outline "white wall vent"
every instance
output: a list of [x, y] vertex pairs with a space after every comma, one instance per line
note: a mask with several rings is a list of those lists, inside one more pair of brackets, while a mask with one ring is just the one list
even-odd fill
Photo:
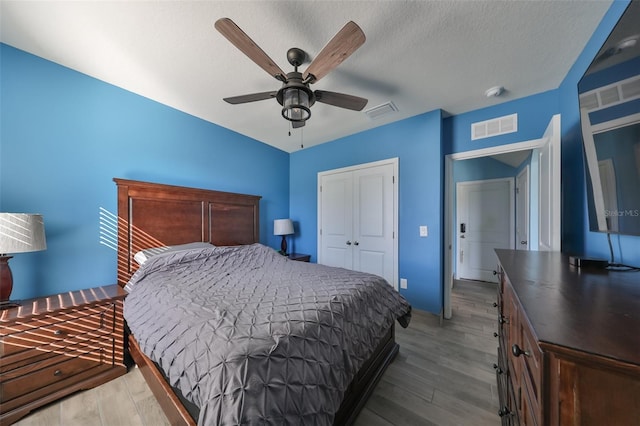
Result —
[[635, 76], [630, 78], [580, 94], [580, 107], [590, 111], [595, 111], [640, 98], [640, 76]]
[[385, 103], [368, 109], [363, 112], [369, 117], [369, 118], [373, 120], [378, 119], [386, 115], [394, 113], [398, 111], [398, 109], [393, 102], [389, 102], [391, 101]]
[[517, 131], [517, 113], [511, 115], [500, 117], [493, 119], [480, 122], [472, 123], [471, 128], [471, 139], [476, 140], [505, 134], [512, 133]]

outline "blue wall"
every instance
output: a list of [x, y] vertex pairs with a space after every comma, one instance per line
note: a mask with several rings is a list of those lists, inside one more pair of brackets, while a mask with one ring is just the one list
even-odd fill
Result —
[[[586, 194], [586, 184], [578, 101], [578, 83], [593, 59], [630, 2], [625, 0], [615, 0], [612, 5], [578, 58], [559, 87], [560, 111], [562, 115], [561, 125], [562, 141], [562, 218], [562, 250], [566, 252], [609, 259], [609, 248], [605, 233], [590, 232], [587, 217]], [[612, 235], [616, 262], [640, 265], [640, 237]]]
[[[442, 187], [443, 161], [441, 143], [441, 111], [434, 111], [353, 135], [291, 154], [290, 165], [290, 216], [300, 226], [294, 242], [296, 252], [312, 253], [312, 260], [316, 261], [317, 251], [317, 173], [323, 171], [391, 158], [399, 157], [399, 276], [408, 280], [408, 289], [400, 290], [415, 308], [437, 313], [441, 311], [442, 287], [442, 258], [441, 249], [442, 227]], [[419, 238], [419, 225], [428, 225], [429, 237]]]
[[[625, 0], [615, 2], [558, 89], [444, 119], [438, 110], [297, 152], [290, 155], [223, 128], [4, 45], [0, 45], [0, 210], [44, 213], [49, 249], [44, 252], [19, 254], [11, 260], [15, 280], [14, 299], [115, 282], [115, 252], [99, 242], [99, 209], [116, 212], [115, 186], [111, 179], [118, 177], [263, 195], [261, 210], [261, 241], [277, 248], [279, 240], [272, 236], [272, 219], [288, 216], [296, 221], [297, 232], [292, 242], [294, 251], [317, 254], [317, 172], [394, 157], [400, 157], [400, 195], [399, 276], [408, 279], [409, 289], [401, 291], [416, 308], [440, 313], [442, 293], [443, 155], [540, 138], [554, 113], [561, 113], [562, 151], [562, 251], [609, 258], [606, 235], [587, 231], [586, 188], [579, 121], [577, 83], [629, 2]], [[470, 123], [518, 112], [519, 130], [515, 133], [471, 142]], [[617, 261], [640, 265], [640, 237], [613, 236]], [[428, 225], [431, 231], [426, 239], [418, 236], [418, 225]], [[243, 171], [248, 169], [255, 171], [248, 177]]]
[[[473, 181], [495, 179], [509, 177], [515, 177], [519, 169], [510, 166], [490, 157], [477, 158], [457, 161], [453, 162], [453, 183]], [[455, 201], [455, 192], [454, 199]]]
[[[553, 90], [489, 107], [450, 117], [444, 120], [445, 154], [457, 153], [476, 150], [508, 144], [538, 139], [542, 137], [552, 117], [559, 112], [558, 92]], [[476, 122], [483, 121], [507, 115], [518, 113], [518, 130], [512, 133], [478, 140], [471, 140], [471, 125]]]
[[277, 149], [132, 93], [2, 44], [0, 48], [0, 122], [0, 211], [41, 213], [44, 217], [48, 249], [42, 252], [17, 254], [10, 262], [14, 277], [13, 299], [19, 299], [112, 283], [116, 283], [116, 255], [114, 250], [99, 242], [99, 226], [100, 208], [116, 214], [116, 187], [111, 178], [116, 177], [261, 195], [260, 240], [276, 248], [279, 243], [272, 230], [273, 218], [287, 217], [289, 208], [289, 155]]

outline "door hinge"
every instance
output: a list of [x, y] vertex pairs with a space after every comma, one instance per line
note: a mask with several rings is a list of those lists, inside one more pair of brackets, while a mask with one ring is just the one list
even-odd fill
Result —
[[392, 176], [392, 183], [395, 184], [395, 176]]
[[515, 193], [518, 194], [519, 194], [519, 189], [517, 186], [515, 189]]

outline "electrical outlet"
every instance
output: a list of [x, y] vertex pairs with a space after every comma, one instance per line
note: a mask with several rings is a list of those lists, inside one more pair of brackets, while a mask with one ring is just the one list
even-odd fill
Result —
[[425, 225], [419, 227], [419, 231], [420, 237], [427, 237], [428, 235], [428, 227]]
[[407, 289], [407, 279], [403, 278], [401, 278], [400, 281], [400, 288], [403, 289]]

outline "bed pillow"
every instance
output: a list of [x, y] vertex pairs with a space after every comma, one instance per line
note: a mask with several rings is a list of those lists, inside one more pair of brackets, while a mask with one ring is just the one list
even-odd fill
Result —
[[194, 242], [179, 245], [167, 246], [156, 247], [142, 250], [137, 252], [134, 256], [134, 260], [140, 265], [144, 264], [147, 260], [153, 256], [158, 254], [178, 251], [185, 250], [201, 248], [209, 248], [213, 246], [213, 245], [207, 242]]

